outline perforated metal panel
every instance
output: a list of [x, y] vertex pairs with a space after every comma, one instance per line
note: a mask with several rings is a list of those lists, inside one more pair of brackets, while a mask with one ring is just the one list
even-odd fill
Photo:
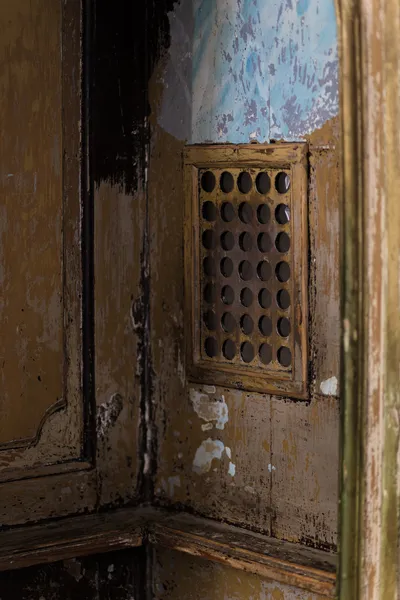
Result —
[[189, 370], [193, 379], [248, 389], [303, 397], [306, 391], [307, 259], [306, 194], [307, 186], [306, 145], [283, 144], [266, 146], [234, 146], [188, 147], [186, 153], [186, 284], [188, 329], [187, 352]]

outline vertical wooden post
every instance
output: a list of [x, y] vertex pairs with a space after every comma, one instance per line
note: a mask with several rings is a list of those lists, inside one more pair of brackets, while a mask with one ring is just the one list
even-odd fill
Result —
[[400, 393], [400, 197], [400, 6], [398, 0], [337, 0], [337, 9], [340, 33], [341, 77], [342, 169], [342, 326], [342, 437], [341, 506], [339, 591], [341, 600], [395, 600], [400, 598], [399, 582], [400, 482], [399, 448]]

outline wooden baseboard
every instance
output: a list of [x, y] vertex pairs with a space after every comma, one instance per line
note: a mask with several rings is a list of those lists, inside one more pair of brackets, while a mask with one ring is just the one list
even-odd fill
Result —
[[256, 533], [233, 526], [185, 514], [167, 515], [161, 512], [159, 516], [149, 524], [148, 537], [150, 543], [225, 564], [231, 567], [253, 573], [267, 579], [286, 584], [331, 598], [335, 598], [336, 570], [336, 555], [290, 543], [281, 541]]
[[168, 548], [259, 575], [264, 578], [286, 584], [334, 599], [336, 576], [336, 555], [277, 540], [233, 526], [181, 513], [173, 513], [152, 508], [139, 507], [122, 509], [112, 512], [68, 518], [41, 524], [15, 528], [0, 533], [0, 571], [15, 569], [116, 550], [138, 547], [147, 543]]

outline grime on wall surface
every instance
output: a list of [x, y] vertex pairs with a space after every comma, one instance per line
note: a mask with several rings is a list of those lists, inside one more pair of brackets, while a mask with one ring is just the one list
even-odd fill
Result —
[[164, 79], [164, 92], [159, 120], [160, 126], [173, 137], [192, 143], [244, 143], [254, 140], [261, 142], [277, 139], [298, 141], [338, 114], [338, 64], [337, 33], [334, 0], [182, 0], [170, 14], [171, 42]]

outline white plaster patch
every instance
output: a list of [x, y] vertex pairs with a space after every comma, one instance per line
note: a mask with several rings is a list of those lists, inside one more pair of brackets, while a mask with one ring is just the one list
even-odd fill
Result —
[[276, 470], [276, 467], [274, 465], [270, 464], [268, 464], [268, 470], [271, 474], [271, 472]]
[[214, 440], [210, 438], [203, 441], [196, 451], [192, 467], [194, 472], [201, 474], [205, 473], [210, 471], [211, 465], [213, 460], [216, 459], [220, 460], [222, 456], [224, 449], [224, 443], [219, 440]]
[[203, 387], [203, 391], [207, 394], [215, 394], [216, 392], [216, 387], [212, 385], [204, 385]]
[[213, 428], [213, 424], [210, 422], [209, 422], [201, 425], [202, 432], [203, 431], [211, 430]]
[[170, 495], [171, 499], [174, 495], [174, 491], [175, 487], [181, 487], [180, 477], [178, 476], [172, 476], [168, 478], [169, 497]]
[[236, 470], [236, 465], [234, 463], [230, 462], [229, 461], [228, 474], [231, 475], [233, 477], [235, 476]]
[[109, 400], [101, 404], [97, 409], [97, 419], [98, 435], [101, 437], [106, 435], [108, 430], [112, 428], [115, 424], [123, 408], [123, 401], [121, 395], [116, 393], [111, 396]]
[[338, 386], [338, 382], [337, 378], [334, 376], [322, 382], [321, 381], [320, 388], [321, 392], [325, 395], [336, 395], [337, 393]]
[[231, 459], [232, 455], [230, 447], [225, 447], [225, 451], [227, 456], [228, 456], [229, 459]]
[[200, 418], [208, 423], [215, 421], [215, 427], [218, 429], [223, 430], [228, 420], [228, 407], [222, 394], [220, 398], [215, 397], [211, 398], [206, 394], [194, 389], [190, 389], [190, 395], [193, 407], [196, 413]]

